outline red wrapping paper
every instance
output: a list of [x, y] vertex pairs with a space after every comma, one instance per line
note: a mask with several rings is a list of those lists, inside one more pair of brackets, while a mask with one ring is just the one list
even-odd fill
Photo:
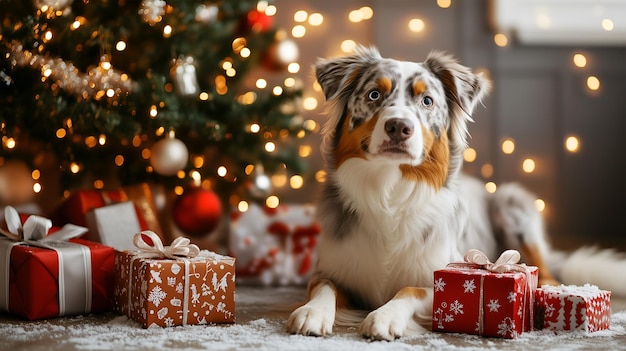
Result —
[[535, 306], [535, 313], [537, 317], [535, 325], [538, 329], [547, 329], [557, 331], [583, 331], [589, 333], [609, 329], [610, 325], [610, 291], [602, 290], [595, 286], [588, 285], [582, 286], [543, 286], [536, 291]]
[[[8, 312], [29, 320], [42, 319], [59, 316], [59, 283], [58, 276], [59, 270], [57, 253], [53, 250], [29, 246], [18, 245], [13, 247], [10, 254], [9, 303]], [[103, 312], [111, 310], [113, 274], [114, 250], [110, 247], [79, 239], [72, 239], [68, 242], [80, 244], [88, 247], [91, 255], [92, 284], [91, 313]], [[5, 256], [1, 258], [5, 262]]]
[[[448, 268], [435, 271], [434, 276], [433, 316], [432, 331], [464, 333], [503, 338], [515, 338], [523, 332], [532, 330], [531, 318], [532, 308], [531, 297], [533, 296], [527, 283], [527, 276], [524, 272], [494, 273], [483, 269], [471, 268]], [[538, 278], [538, 267], [529, 266], [530, 273], [535, 285]]]
[[[113, 203], [128, 201], [129, 199], [125, 192], [121, 190], [115, 191], [85, 190], [80, 190], [75, 192], [62, 203], [54, 212], [51, 217], [55, 225], [60, 225], [68, 223], [72, 223], [80, 226], [87, 227], [87, 223], [86, 216], [87, 212], [95, 208], [99, 208], [107, 205]], [[135, 209], [140, 226], [142, 230], [151, 229], [146, 221], [139, 208], [135, 204]], [[106, 202], [103, 193], [110, 199], [110, 203]]]

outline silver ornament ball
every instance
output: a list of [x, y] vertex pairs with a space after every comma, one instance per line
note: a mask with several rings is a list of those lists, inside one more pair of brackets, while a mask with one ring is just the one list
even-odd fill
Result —
[[151, 151], [150, 163], [153, 168], [159, 175], [170, 176], [175, 174], [186, 166], [188, 162], [189, 155], [187, 147], [181, 140], [172, 137], [168, 137], [161, 140], [154, 144]]

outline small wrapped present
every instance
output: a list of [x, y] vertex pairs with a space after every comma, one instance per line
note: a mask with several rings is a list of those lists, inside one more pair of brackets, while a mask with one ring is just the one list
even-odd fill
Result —
[[87, 226], [89, 230], [84, 239], [98, 242], [112, 247], [118, 250], [130, 250], [134, 248], [133, 241], [133, 235], [142, 230], [133, 203], [129, 201], [127, 201], [92, 209], [86, 213]]
[[204, 250], [200, 251], [196, 245], [190, 243], [189, 239], [181, 237], [174, 240], [171, 246], [164, 247], [159, 236], [149, 230], [134, 235], [134, 242], [138, 249], [134, 251], [116, 251], [115, 259], [114, 308], [117, 312], [141, 323], [143, 327], [157, 326], [166, 327], [180, 325], [219, 323], [233, 323], [235, 318], [235, 259]]
[[579, 286], [569, 285], [551, 286], [545, 285], [536, 290], [535, 301], [535, 311], [536, 319], [535, 328], [540, 329], [547, 329], [557, 331], [583, 331], [589, 333], [610, 328], [610, 291], [602, 290], [596, 286], [590, 285]]
[[[87, 222], [86, 215], [90, 210], [112, 204], [129, 201], [127, 194], [123, 190], [111, 191], [89, 190], [79, 190], [74, 192], [57, 207], [51, 216], [52, 220], [55, 225], [60, 225], [68, 223], [72, 223], [80, 226], [87, 227]], [[138, 219], [142, 230], [150, 229], [143, 217], [138, 209], [136, 209]]]
[[229, 244], [230, 252], [237, 260], [236, 271], [240, 283], [268, 285], [293, 285], [306, 284], [312, 274], [317, 256], [317, 245], [320, 227], [315, 220], [315, 208], [310, 205], [282, 205], [274, 209], [264, 208], [253, 203], [246, 212], [233, 212], [231, 219]]
[[78, 225], [87, 227], [88, 231], [83, 238], [87, 240], [101, 243], [119, 250], [133, 249], [133, 235], [142, 230], [155, 230], [160, 231], [160, 226], [157, 219], [150, 190], [147, 184], [129, 187], [128, 190], [104, 191], [98, 190], [80, 190], [75, 192], [69, 197], [53, 212], [52, 219], [55, 224], [73, 223]]
[[483, 253], [477, 250], [469, 250], [464, 257], [465, 262], [449, 264], [447, 268], [434, 271], [434, 287], [432, 331], [465, 333], [504, 338], [515, 338], [523, 332], [532, 330], [533, 322], [533, 301], [538, 279], [538, 268], [517, 263], [521, 257], [518, 251], [506, 250], [495, 263], [491, 263]]
[[37, 216], [28, 216], [23, 223], [17, 211], [11, 207], [5, 207], [6, 230], [0, 230], [5, 237], [0, 239], [0, 259], [7, 264], [0, 265], [0, 309], [30, 320], [69, 315], [76, 315], [108, 311], [111, 309], [114, 248], [75, 238], [86, 232], [86, 228], [68, 224], [62, 228], [54, 227], [49, 219]]

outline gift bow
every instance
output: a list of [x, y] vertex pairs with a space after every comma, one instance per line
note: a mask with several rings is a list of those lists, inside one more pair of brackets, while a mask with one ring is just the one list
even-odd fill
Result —
[[[140, 250], [142, 258], [168, 258], [172, 259], [183, 258], [192, 258], [197, 256], [201, 252], [198, 246], [194, 244], [190, 244], [189, 238], [179, 237], [174, 240], [170, 246], [164, 246], [159, 236], [152, 231], [147, 230], [136, 234], [133, 239], [134, 244]], [[151, 239], [152, 245], [145, 241], [144, 235]]]
[[78, 237], [87, 232], [87, 228], [71, 224], [67, 224], [59, 230], [49, 235], [48, 232], [52, 227], [52, 223], [50, 219], [35, 215], [30, 215], [22, 225], [20, 217], [16, 209], [8, 205], [5, 209], [5, 219], [8, 231], [0, 228], [0, 233], [15, 241], [22, 241], [35, 246], [41, 246], [36, 243], [54, 242], [65, 241]]
[[518, 272], [527, 272], [528, 268], [525, 264], [520, 264], [518, 263], [521, 257], [519, 252], [516, 250], [505, 250], [494, 263], [490, 262], [487, 256], [482, 252], [476, 249], [471, 249], [466, 252], [464, 259], [465, 262], [478, 265], [482, 268], [495, 273]]

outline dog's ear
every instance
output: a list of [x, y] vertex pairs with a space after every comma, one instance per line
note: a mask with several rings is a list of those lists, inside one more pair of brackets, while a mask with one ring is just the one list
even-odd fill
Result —
[[476, 105], [490, 90], [490, 82], [481, 74], [474, 74], [471, 69], [458, 63], [456, 59], [449, 55], [439, 52], [431, 52], [424, 63], [427, 68], [438, 77], [444, 86], [449, 112], [451, 141], [462, 148], [466, 148], [467, 128], [467, 121], [473, 121], [471, 115]]
[[365, 64], [381, 57], [379, 52], [374, 48], [367, 48], [359, 45], [355, 50], [355, 53], [352, 55], [330, 59], [319, 59], [314, 68], [317, 81], [321, 86], [327, 101], [335, 99], [345, 87], [349, 86], [350, 82], [354, 81]]
[[449, 108], [453, 109], [455, 107], [459, 108], [470, 118], [475, 106], [490, 91], [490, 82], [481, 74], [474, 74], [471, 69], [458, 63], [454, 57], [441, 52], [431, 52], [424, 63], [430, 71], [434, 73], [442, 82], [446, 91], [446, 97], [448, 101]]

